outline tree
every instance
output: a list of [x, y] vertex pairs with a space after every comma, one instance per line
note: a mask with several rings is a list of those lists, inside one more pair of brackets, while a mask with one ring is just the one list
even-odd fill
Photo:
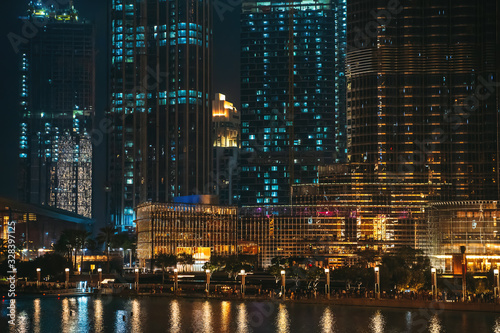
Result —
[[100, 233], [98, 234], [96, 239], [99, 244], [105, 244], [107, 263], [107, 272], [109, 273], [110, 269], [109, 258], [109, 252], [112, 239], [115, 233], [115, 231], [114, 227], [110, 226], [106, 226], [106, 227], [100, 229]]
[[73, 269], [77, 268], [76, 267], [76, 252], [73, 260], [73, 251], [76, 251], [77, 248], [79, 248], [79, 241], [78, 230], [64, 230], [61, 234], [59, 239], [53, 247], [57, 253], [64, 254], [67, 258], [72, 264]]
[[206, 262], [203, 266], [202, 268], [205, 270], [210, 270], [210, 275], [211, 275], [215, 272], [223, 270], [226, 264], [225, 258], [221, 256], [211, 256], [211, 257], [210, 261]]
[[177, 257], [177, 261], [183, 268], [183, 270], [184, 272], [187, 265], [192, 265], [194, 262], [193, 256], [190, 254], [184, 253], [180, 253]]
[[310, 268], [312, 269], [307, 270], [306, 277], [308, 285], [308, 289], [315, 291], [317, 290], [317, 285], [318, 285], [321, 278], [324, 274], [323, 270], [317, 267]]
[[[84, 249], [85, 249], [89, 239], [91, 233], [88, 232], [84, 230], [75, 230], [77, 246], [76, 248], [81, 250], [81, 264], [83, 270]], [[75, 254], [75, 266], [76, 264], [76, 252]]]
[[280, 257], [273, 257], [271, 261], [271, 265], [268, 269], [268, 273], [272, 275], [275, 279], [276, 283], [278, 284], [281, 278], [281, 271], [286, 269], [287, 268], [289, 263], [288, 258]]
[[301, 267], [297, 265], [293, 265], [295, 266], [290, 267], [287, 273], [287, 275], [295, 281], [295, 285], [297, 289], [298, 288], [300, 283], [300, 280], [306, 277], [306, 271]]
[[157, 255], [154, 262], [162, 268], [162, 284], [164, 284], [165, 276], [165, 268], [168, 267], [175, 266], [177, 263], [177, 258], [175, 255], [162, 253], [162, 254]]

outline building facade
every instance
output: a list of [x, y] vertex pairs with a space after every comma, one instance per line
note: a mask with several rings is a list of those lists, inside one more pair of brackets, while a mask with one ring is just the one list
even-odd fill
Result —
[[500, 226], [497, 221], [500, 217], [500, 210], [497, 201], [457, 201], [434, 203], [428, 206], [429, 226], [429, 231], [432, 238], [430, 252], [433, 266], [441, 269], [445, 272], [454, 272], [455, 261], [461, 262], [460, 246], [465, 246], [468, 270], [475, 272], [487, 272], [500, 266]]
[[411, 183], [429, 183], [433, 182], [452, 184], [436, 198], [445, 201], [498, 199], [499, 190], [498, 157], [498, 84], [498, 16], [498, 2], [485, 0], [471, 1], [461, 0], [450, 2], [354, 0], [348, 2], [347, 33], [348, 50], [347, 57], [348, 104], [347, 111], [348, 157], [352, 163], [371, 163], [377, 165], [380, 176], [397, 175], [399, 181]]
[[26, 19], [30, 22], [43, 23], [34, 37], [21, 46], [21, 101], [19, 154], [20, 164], [19, 189], [20, 199], [28, 203], [52, 206], [88, 217], [92, 216], [92, 168], [93, 148], [91, 142], [92, 123], [95, 107], [95, 67], [94, 28], [92, 24], [81, 19], [72, 4], [55, 9], [46, 7], [40, 2], [31, 2]]
[[291, 189], [294, 184], [317, 182], [318, 165], [344, 161], [345, 156], [345, 86], [344, 63], [346, 40], [346, 0], [319, 0], [287, 2], [271, 1], [246, 1], [242, 4], [241, 29], [241, 96], [242, 140], [241, 173], [241, 201], [242, 205], [289, 204], [291, 199]]
[[221, 94], [216, 94], [212, 107], [214, 135], [213, 137], [214, 147], [214, 159], [213, 178], [215, 190], [215, 194], [219, 196], [219, 203], [223, 205], [236, 205], [239, 201], [239, 160], [241, 144], [241, 121], [239, 112], [231, 103], [227, 101], [225, 95]]
[[59, 240], [62, 233], [66, 230], [84, 230], [91, 233], [94, 224], [94, 220], [82, 216], [68, 211], [52, 207], [24, 203], [17, 201], [0, 197], [0, 239], [7, 241], [14, 236], [19, 255], [18, 259], [23, 260], [31, 260], [50, 251], [54, 251], [52, 246]]
[[424, 249], [428, 242], [428, 234], [426, 214], [426, 205], [439, 189], [437, 184], [400, 183], [392, 179], [382, 180], [372, 173], [373, 165], [360, 165], [338, 164], [319, 168], [319, 183], [294, 185], [292, 205], [274, 206], [243, 206], [241, 210], [241, 239], [258, 247], [259, 265], [269, 266], [273, 257], [308, 257], [325, 262], [332, 267], [355, 263], [363, 251], [369, 250], [381, 254], [405, 247]]
[[209, 0], [194, 2], [151, 0], [113, 0], [111, 4], [111, 35], [112, 39], [111, 80], [111, 105], [108, 117], [113, 120], [114, 129], [109, 138], [108, 166], [110, 218], [112, 223], [121, 228], [134, 228], [134, 207], [147, 200], [167, 202], [178, 196], [210, 193], [212, 189], [210, 177], [212, 165], [211, 89], [212, 41], [212, 8]]
[[210, 260], [211, 255], [217, 255], [224, 256], [236, 254], [237, 236], [237, 207], [221, 206], [209, 204], [159, 203], [145, 203], [137, 206], [137, 231], [138, 239], [137, 256], [140, 267], [152, 268], [152, 261], [159, 254], [177, 254], [185, 253], [193, 256], [194, 264], [201, 268], [203, 263]]

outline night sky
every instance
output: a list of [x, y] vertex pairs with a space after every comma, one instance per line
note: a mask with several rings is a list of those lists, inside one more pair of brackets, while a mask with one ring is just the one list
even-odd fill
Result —
[[[18, 58], [9, 41], [8, 34], [12, 32], [21, 35], [21, 23], [18, 17], [25, 15], [29, 0], [18, 0], [3, 2], [0, 24], [1, 48], [1, 99], [2, 103], [0, 123], [0, 196], [17, 199], [17, 163], [19, 95], [20, 84], [18, 66]], [[219, 92], [226, 94], [228, 100], [235, 103], [236, 108], [240, 109], [239, 74], [239, 29], [240, 7], [235, 7], [233, 11], [227, 11], [221, 16], [214, 12], [214, 93]], [[107, 0], [74, 0], [75, 6], [80, 13], [80, 17], [96, 22], [97, 75], [96, 80], [96, 123], [102, 118], [108, 102], [106, 90], [107, 74], [107, 57], [106, 4]], [[103, 144], [96, 148], [94, 159], [94, 216], [98, 228], [104, 224], [104, 197], [103, 186], [105, 182], [105, 148]]]

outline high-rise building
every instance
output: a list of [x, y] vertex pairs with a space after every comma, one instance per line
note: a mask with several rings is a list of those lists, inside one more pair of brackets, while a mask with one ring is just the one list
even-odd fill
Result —
[[213, 177], [215, 190], [215, 194], [219, 196], [219, 204], [232, 205], [239, 203], [239, 170], [240, 132], [241, 121], [239, 112], [231, 103], [226, 100], [226, 96], [222, 94], [216, 94], [212, 107], [214, 134], [213, 140], [214, 142], [214, 173]]
[[318, 0], [289, 2], [273, 1], [246, 1], [242, 4], [241, 59], [241, 115], [242, 121], [241, 200], [242, 205], [261, 204], [289, 204], [291, 199], [291, 189], [294, 184], [317, 182], [318, 166], [343, 161], [346, 155], [345, 98], [346, 0]]
[[90, 137], [95, 106], [95, 66], [94, 29], [92, 24], [80, 18], [72, 3], [66, 6], [48, 7], [39, 1], [30, 3], [27, 17], [23, 18], [39, 27], [34, 35], [21, 45], [21, 115], [19, 148], [20, 168], [20, 176], [19, 191], [21, 200], [33, 204], [49, 205], [88, 217], [92, 216], [92, 162], [93, 150]]
[[169, 202], [175, 197], [197, 194], [209, 194], [212, 190], [210, 175], [212, 166], [211, 86], [212, 8], [209, 0], [193, 2], [154, 0], [113, 0], [111, 4], [111, 34], [112, 38], [111, 81], [111, 104], [109, 115], [114, 124], [114, 129], [109, 138], [109, 154], [108, 166], [110, 218], [112, 223], [123, 228], [134, 227], [134, 208], [144, 201]]
[[411, 183], [440, 183], [450, 185], [441, 187], [437, 200], [473, 200], [498, 199], [499, 190], [498, 131], [498, 62], [499, 29], [498, 22], [499, 5], [497, 1], [401, 1], [353, 0], [348, 2], [347, 35], [348, 50], [346, 75], [348, 84], [347, 111], [348, 158], [353, 163], [366, 163], [375, 164], [374, 170], [381, 179]]

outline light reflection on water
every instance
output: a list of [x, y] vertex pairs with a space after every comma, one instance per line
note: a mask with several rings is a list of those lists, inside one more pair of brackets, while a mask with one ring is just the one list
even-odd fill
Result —
[[236, 307], [238, 308], [237, 312], [237, 332], [242, 333], [249, 333], [250, 329], [248, 323], [248, 315], [247, 306], [245, 303], [241, 303]]
[[[124, 310], [118, 310], [117, 312], [116, 310], [115, 321], [115, 332], [119, 333], [123, 332], [127, 332], [126, 317], [126, 311]], [[124, 319], [125, 316], [125, 321]]]
[[371, 318], [370, 328], [372, 329], [373, 333], [383, 333], [384, 331], [385, 322], [384, 317], [379, 309], [376, 312]]
[[333, 314], [329, 307], [327, 307], [324, 312], [322, 316], [320, 321], [321, 329], [323, 333], [332, 333], [336, 332], [335, 325], [335, 319]]
[[278, 333], [286, 333], [290, 332], [289, 329], [289, 316], [288, 311], [285, 305], [283, 304], [279, 304], [278, 312], [276, 322], [276, 328]]
[[429, 333], [439, 333], [443, 332], [443, 330], [440, 319], [439, 318], [437, 315], [435, 315], [430, 319], [429, 326]]
[[170, 313], [171, 311], [170, 318], [170, 322], [171, 324], [170, 328], [170, 332], [175, 333], [181, 332], [181, 313], [179, 303], [177, 300], [173, 300], [172, 302], [171, 300]]
[[[84, 333], [89, 332], [102, 333], [141, 332], [206, 333], [299, 333], [307, 332], [330, 333], [392, 333], [396, 332], [415, 333], [438, 333], [461, 332], [500, 333], [500, 313], [461, 312], [425, 312], [431, 315], [427, 317], [421, 316], [421, 310], [382, 309], [378, 310], [369, 308], [343, 307], [332, 305], [288, 303], [273, 303], [230, 301], [145, 298], [92, 298], [88, 297], [50, 298], [41, 298], [19, 299], [15, 304], [16, 318], [16, 325], [8, 327], [0, 322], [0, 332], [20, 333]], [[9, 303], [0, 303], [2, 317], [6, 316]]]
[[493, 332], [496, 333], [500, 333], [500, 318], [497, 318], [496, 321], [495, 326], [493, 328]]
[[102, 300], [97, 298], [94, 302], [94, 314], [95, 332], [98, 333], [103, 333], [103, 309]]
[[34, 304], [33, 323], [34, 326], [33, 331], [35, 333], [39, 333], [41, 332], [40, 325], [41, 307], [39, 298], [38, 298], [34, 300]]
[[88, 308], [89, 298], [85, 297], [79, 297], [77, 301], [78, 303], [78, 309], [77, 307], [78, 315], [78, 320], [76, 324], [78, 328], [78, 330], [80, 330], [84, 332], [88, 332], [90, 330], [89, 325]]
[[221, 328], [222, 332], [230, 332], [231, 312], [231, 303], [226, 301], [222, 301], [224, 302], [221, 302]]

